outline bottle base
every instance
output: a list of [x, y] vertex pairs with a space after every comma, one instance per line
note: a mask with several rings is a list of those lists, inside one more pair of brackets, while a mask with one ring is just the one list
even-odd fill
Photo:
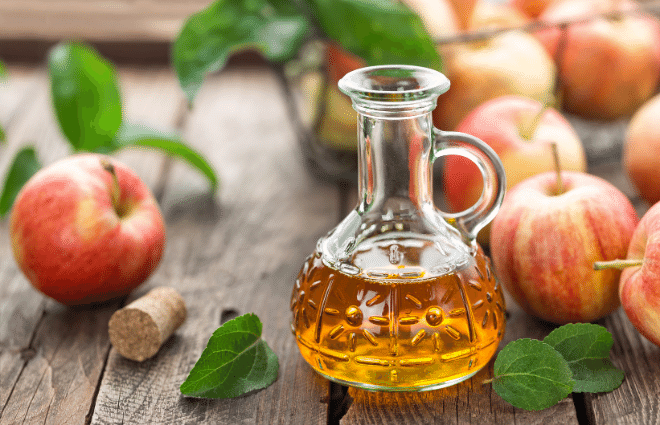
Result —
[[384, 386], [358, 382], [345, 381], [325, 374], [315, 369], [314, 371], [325, 378], [340, 385], [349, 386], [375, 392], [415, 392], [430, 391], [444, 388], [452, 386], [469, 379], [477, 373], [483, 366], [461, 377], [433, 384], [421, 386], [412, 386], [408, 387], [398, 386]]

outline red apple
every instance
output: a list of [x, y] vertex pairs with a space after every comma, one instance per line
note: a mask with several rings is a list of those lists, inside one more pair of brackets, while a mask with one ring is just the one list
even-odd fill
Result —
[[[447, 0], [451, 5], [454, 12], [456, 16], [458, 24], [458, 28], [461, 30], [469, 30], [469, 23], [474, 12], [474, 9], [478, 0]], [[411, 0], [406, 0], [404, 1], [408, 2]]]
[[[507, 178], [507, 187], [511, 188], [520, 182], [534, 175], [555, 169], [551, 145], [556, 142], [562, 169], [585, 172], [587, 168], [585, 152], [581, 142], [570, 123], [559, 112], [551, 108], [544, 109], [543, 105], [534, 100], [519, 96], [504, 96], [487, 101], [470, 113], [459, 125], [457, 130], [473, 135], [481, 139], [494, 149], [502, 161]], [[449, 209], [454, 212], [465, 210], [477, 201], [482, 191], [482, 175], [470, 160], [457, 156], [450, 156], [446, 158], [443, 175], [445, 193]], [[479, 239], [482, 244], [488, 243], [489, 227], [480, 232]]]
[[532, 35], [517, 31], [508, 31], [487, 40], [462, 44], [447, 45], [443, 49], [445, 72], [451, 83], [450, 90], [439, 98], [438, 106], [434, 113], [434, 124], [442, 130], [453, 130], [469, 112], [487, 100], [509, 94], [516, 94], [545, 102], [552, 98], [555, 76], [555, 68], [552, 59], [548, 56], [543, 47]]
[[623, 151], [623, 161], [626, 172], [642, 198], [652, 205], [660, 200], [660, 179], [658, 175], [660, 168], [660, 129], [658, 125], [660, 121], [660, 95], [654, 97], [642, 106], [633, 116], [630, 122], [626, 133]]
[[614, 260], [625, 255], [638, 219], [635, 210], [625, 195], [607, 181], [584, 173], [562, 172], [563, 193], [559, 193], [557, 175], [553, 171], [530, 178], [516, 186], [506, 196], [499, 213], [493, 221], [491, 237], [491, 255], [500, 280], [513, 298], [527, 313], [557, 324], [594, 321], [610, 313], [619, 305], [618, 286], [620, 270], [597, 271], [593, 269], [593, 262]]
[[556, 0], [513, 0], [509, 3], [515, 8], [531, 18], [536, 18], [551, 4]]
[[[657, 18], [641, 14], [623, 14], [614, 19], [599, 18], [571, 25], [567, 31], [563, 54], [559, 57], [558, 47], [561, 33], [557, 27], [535, 33], [556, 61], [562, 84], [564, 106], [567, 110], [588, 118], [608, 120], [630, 115], [654, 93], [660, 77], [660, 27]], [[626, 11], [639, 7], [629, 0], [566, 0], [551, 4], [539, 18], [545, 22], [556, 22], [587, 17], [611, 11]]]
[[615, 261], [610, 264], [596, 264], [597, 268], [612, 266], [624, 268], [620, 278], [619, 293], [621, 303], [627, 316], [636, 329], [650, 341], [660, 347], [660, 204], [655, 204], [643, 217], [633, 234], [627, 254], [627, 260]]
[[126, 295], [149, 277], [161, 259], [165, 242], [165, 225], [157, 203], [149, 189], [132, 170], [115, 159], [95, 154], [80, 154], [63, 159], [39, 171], [26, 183], [17, 196], [10, 219], [10, 233], [14, 256], [20, 268], [33, 286], [50, 297], [66, 305], [77, 305], [101, 302]]

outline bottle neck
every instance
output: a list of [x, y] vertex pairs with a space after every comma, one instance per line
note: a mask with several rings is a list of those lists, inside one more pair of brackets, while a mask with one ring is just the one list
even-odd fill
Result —
[[412, 209], [421, 210], [426, 206], [433, 206], [431, 154], [433, 125], [430, 111], [393, 118], [372, 113], [366, 114], [362, 112], [358, 114], [359, 189], [360, 199], [358, 211], [362, 213], [378, 210], [385, 215], [407, 213]]

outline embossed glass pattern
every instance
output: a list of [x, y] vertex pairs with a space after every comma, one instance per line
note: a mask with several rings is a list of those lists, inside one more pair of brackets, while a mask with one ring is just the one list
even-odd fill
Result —
[[[449, 88], [449, 81], [437, 71], [412, 66], [381, 66], [360, 69], [347, 74], [339, 83], [339, 88], [351, 97], [358, 116], [359, 170], [359, 200], [354, 210], [318, 242], [315, 252], [306, 260], [296, 280], [291, 299], [292, 329], [303, 357], [317, 372], [336, 382], [368, 389], [393, 391], [434, 389], [454, 384], [471, 376], [486, 364], [494, 354], [505, 328], [504, 299], [488, 259], [475, 241], [476, 233], [493, 218], [503, 198], [505, 185], [502, 164], [490, 148], [474, 137], [460, 133], [443, 132], [433, 128], [431, 114], [438, 96]], [[433, 206], [432, 162], [444, 155], [462, 155], [474, 161], [484, 176], [484, 190], [480, 200], [468, 210], [455, 214], [444, 213]]]

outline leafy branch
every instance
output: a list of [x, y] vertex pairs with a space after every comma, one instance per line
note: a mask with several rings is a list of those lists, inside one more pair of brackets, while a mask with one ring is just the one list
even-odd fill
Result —
[[199, 91], [206, 76], [223, 68], [232, 53], [249, 49], [258, 51], [268, 60], [276, 64], [284, 64], [294, 60], [305, 43], [319, 37], [335, 41], [346, 50], [364, 59], [367, 65], [391, 63], [411, 64], [440, 69], [441, 61], [431, 37], [426, 31], [421, 19], [406, 6], [395, 0], [301, 0], [294, 2], [287, 0], [216, 0], [203, 10], [187, 19], [172, 47], [172, 62], [183, 90], [191, 104]]
[[[218, 179], [212, 167], [201, 154], [185, 144], [179, 136], [128, 122], [124, 119], [120, 93], [115, 69], [111, 64], [90, 46], [79, 43], [68, 42], [56, 45], [51, 51], [48, 58], [48, 68], [54, 109], [60, 127], [73, 152], [92, 152], [110, 154], [128, 147], [139, 147], [159, 150], [174, 157], [184, 160], [204, 174], [208, 180], [212, 191], [217, 189]], [[32, 175], [41, 168], [33, 147], [26, 147], [19, 151], [14, 158], [6, 177], [0, 200], [0, 217], [4, 216], [10, 209], [19, 190]]]

